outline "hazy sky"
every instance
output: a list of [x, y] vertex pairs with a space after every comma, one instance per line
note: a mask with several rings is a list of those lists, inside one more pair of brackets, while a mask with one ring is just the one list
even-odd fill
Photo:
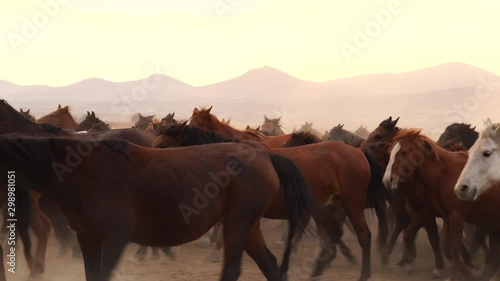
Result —
[[268, 65], [282, 70], [304, 80], [322, 81], [368, 73], [409, 71], [446, 62], [464, 62], [500, 75], [500, 36], [496, 33], [500, 23], [500, 1], [412, 0], [359, 1], [221, 0], [40, 0], [36, 1], [2, 1], [0, 5], [0, 32], [3, 36], [0, 45], [0, 78], [23, 85], [28, 84], [66, 85], [89, 77], [99, 77], [113, 81], [123, 81], [144, 78], [153, 69], [195, 86], [213, 83], [232, 78], [252, 69]]

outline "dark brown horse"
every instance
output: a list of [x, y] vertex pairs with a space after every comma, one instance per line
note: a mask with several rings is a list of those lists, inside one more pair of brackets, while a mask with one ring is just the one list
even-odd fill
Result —
[[[297, 147], [281, 148], [275, 148], [252, 142], [244, 142], [252, 144], [267, 152], [277, 153], [291, 159], [300, 168], [308, 183], [311, 192], [319, 203], [324, 204], [333, 196], [339, 196], [341, 203], [357, 234], [362, 251], [362, 264], [360, 280], [366, 280], [371, 276], [370, 261], [370, 255], [371, 235], [364, 216], [364, 207], [366, 203], [366, 195], [371, 184], [371, 171], [370, 166], [371, 162], [363, 152], [351, 146], [338, 142], [326, 142]], [[186, 126], [185, 122], [165, 129], [156, 140], [154, 147], [166, 148], [232, 141], [238, 141], [233, 139], [227, 139], [217, 132], [201, 130], [202, 129]], [[343, 221], [333, 223], [335, 214], [328, 213], [329, 221], [320, 216], [313, 216], [319, 230], [320, 239], [327, 245], [340, 244], [341, 230]], [[326, 267], [335, 257], [336, 247], [324, 247], [317, 259], [315, 268], [313, 272], [313, 277], [320, 276]], [[281, 211], [284, 207], [279, 196], [264, 216], [268, 218], [285, 219]], [[326, 220], [331, 223], [325, 224]]]
[[260, 142], [272, 147], [282, 147], [285, 142], [290, 138], [291, 134], [271, 136], [267, 136], [263, 134], [253, 131], [248, 130], [242, 131], [234, 128], [222, 122], [214, 115], [210, 113], [212, 107], [206, 109], [202, 108], [202, 109], [195, 108], [191, 117], [189, 125], [195, 127], [205, 130], [215, 131], [220, 133], [222, 137], [229, 138], [235, 138], [243, 140], [248, 140], [253, 141]]
[[[300, 171], [290, 160], [280, 155], [266, 153], [244, 144], [219, 144], [165, 150], [145, 148], [120, 140], [84, 141], [76, 139], [60, 138], [0, 137], [0, 173], [6, 174], [8, 170], [16, 171], [19, 186], [29, 186], [50, 197], [60, 206], [77, 235], [84, 258], [86, 277], [87, 281], [107, 281], [128, 241], [151, 246], [172, 246], [184, 244], [199, 238], [221, 219], [224, 226], [225, 263], [220, 280], [227, 281], [237, 280], [240, 274], [242, 252], [246, 251], [259, 266], [267, 280], [284, 280], [287, 272], [291, 245], [299, 220], [311, 214], [315, 205], [308, 192], [308, 187]], [[260, 229], [260, 219], [264, 213], [271, 211], [272, 202], [281, 194], [283, 207], [276, 211], [275, 215], [286, 216], [290, 224], [290, 233], [281, 268], [277, 267], [276, 259], [265, 245]]]
[[61, 105], [58, 105], [58, 109], [44, 116], [37, 120], [37, 122], [42, 123], [47, 123], [58, 127], [64, 129], [75, 129], [78, 125], [78, 124], [75, 120], [71, 114], [69, 106], [61, 107]]
[[[376, 160], [371, 163], [371, 168], [372, 182], [381, 182], [377, 185], [371, 184], [367, 194], [367, 208], [375, 208], [376, 213], [379, 221], [378, 226], [378, 242], [379, 250], [383, 250], [386, 246], [388, 235], [388, 221], [386, 207], [387, 194], [382, 184], [382, 177], [384, 169]], [[312, 132], [299, 132], [293, 134], [283, 147], [291, 147], [312, 144], [322, 142], [320, 138]], [[374, 155], [369, 152], [364, 152], [365, 155], [370, 154], [371, 159], [376, 159]]]
[[25, 117], [34, 122], [36, 121], [35, 117], [30, 113], [30, 109], [28, 109], [25, 111], [24, 112], [22, 108], [20, 108], [20, 113]]
[[[58, 207], [45, 196], [40, 196], [40, 194], [32, 190], [30, 195], [33, 206], [27, 206], [23, 208], [18, 208], [19, 212], [25, 212], [32, 210], [32, 219], [24, 219], [20, 221], [18, 229], [21, 233], [20, 236], [25, 246], [25, 250], [26, 258], [30, 266], [32, 277], [44, 271], [46, 245], [50, 231], [50, 226], [49, 217], [52, 224], [57, 238], [61, 245], [60, 255], [64, 255], [69, 246], [72, 248], [74, 257], [79, 257], [80, 253], [78, 245], [71, 231], [67, 226], [66, 220]], [[0, 134], [19, 134], [33, 136], [65, 136], [75, 138], [82, 138], [87, 141], [88, 138], [103, 139], [122, 139], [146, 147], [151, 147], [155, 139], [152, 134], [136, 129], [118, 129], [84, 135], [72, 134], [69, 132], [48, 124], [41, 124], [33, 122], [23, 116], [13, 108], [4, 100], [0, 100]], [[30, 226], [32, 227], [37, 238], [37, 250], [35, 258], [31, 257], [30, 251], [31, 241], [27, 234]], [[20, 189], [19, 192], [25, 192], [25, 189]], [[20, 214], [27, 217], [31, 214]], [[19, 195], [18, 197], [22, 196], [26, 197], [29, 195]]]
[[[500, 228], [498, 221], [500, 217], [497, 211], [500, 195], [500, 190], [496, 189], [483, 198], [480, 205], [474, 202], [460, 201], [454, 192], [454, 186], [467, 160], [467, 152], [450, 152], [438, 146], [435, 142], [420, 134], [420, 130], [406, 129], [397, 133], [390, 148], [390, 159], [384, 178], [384, 182], [388, 188], [395, 190], [400, 189], [410, 189], [406, 198], [414, 203], [427, 205], [430, 201], [432, 206], [427, 217], [418, 215], [421, 223], [425, 223], [429, 216], [438, 216], [443, 218], [444, 223], [445, 247], [444, 252], [453, 262], [452, 274], [450, 280], [455, 280], [460, 269], [467, 271], [459, 259], [461, 253], [463, 253], [462, 237], [464, 222], [467, 221], [488, 230], [490, 234], [490, 241], [498, 243]], [[487, 257], [487, 263], [496, 262], [498, 253], [492, 251], [495, 255]], [[405, 234], [405, 238], [414, 241], [416, 231], [410, 235]]]
[[101, 120], [95, 115], [94, 111], [90, 112], [88, 110], [85, 119], [73, 130], [78, 131], [88, 131], [92, 129], [95, 131], [103, 131], [108, 130], [110, 129], [109, 124], [107, 124]]

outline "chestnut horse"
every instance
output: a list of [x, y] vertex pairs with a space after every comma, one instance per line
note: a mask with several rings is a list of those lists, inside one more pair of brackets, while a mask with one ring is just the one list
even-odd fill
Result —
[[[29, 186], [50, 197], [60, 206], [77, 235], [83, 255], [87, 281], [108, 281], [127, 242], [132, 242], [152, 246], [172, 246], [184, 244], [199, 238], [221, 219], [223, 223], [225, 260], [220, 281], [236, 281], [240, 274], [241, 261], [243, 250], [253, 258], [267, 279], [272, 281], [285, 280], [289, 262], [291, 245], [299, 220], [315, 212], [316, 206], [308, 191], [308, 186], [299, 169], [288, 159], [280, 155], [263, 152], [245, 144], [219, 144], [163, 150], [146, 148], [118, 140], [87, 140], [63, 138], [0, 137], [0, 173], [6, 174], [11, 170], [16, 171], [18, 186]], [[265, 245], [260, 228], [260, 218], [266, 213], [274, 212], [276, 216], [286, 216], [290, 224], [290, 232], [281, 268], [277, 266], [276, 259]], [[282, 196], [283, 208], [272, 210], [272, 203], [278, 195]]]
[[71, 129], [71, 130], [75, 129], [78, 125], [78, 124], [75, 120], [71, 114], [69, 107], [69, 106], [62, 107], [59, 103], [58, 108], [58, 109], [44, 116], [37, 120], [38, 123], [47, 123], [58, 127], [64, 129]]
[[235, 138], [243, 140], [248, 140], [253, 141], [260, 142], [272, 147], [282, 147], [285, 142], [290, 138], [291, 134], [276, 135], [272, 136], [268, 136], [252, 130], [248, 130], [242, 131], [234, 128], [222, 122], [214, 115], [210, 113], [212, 107], [207, 109], [201, 108], [202, 109], [194, 108], [192, 116], [191, 116], [189, 125], [195, 127], [206, 130], [215, 131], [220, 133], [222, 137], [229, 138]]
[[[433, 206], [428, 202], [424, 205], [421, 200], [406, 200], [406, 197], [411, 197], [412, 188], [401, 188], [390, 193], [390, 203], [395, 217], [394, 226], [387, 246], [384, 250], [383, 257], [384, 261], [387, 261], [401, 232], [405, 229], [405, 235], [414, 235], [422, 226], [422, 219], [417, 218], [421, 216], [426, 217], [427, 221], [423, 224], [435, 256], [435, 268], [432, 273], [433, 278], [439, 277], [444, 266], [444, 262], [440, 248], [439, 234], [436, 222], [434, 217], [428, 215], [429, 210], [433, 210]], [[366, 141], [362, 146], [362, 149], [373, 152], [377, 157], [385, 168], [389, 161], [388, 149], [391, 144], [394, 137], [401, 129], [396, 126], [399, 118], [392, 120], [392, 116], [387, 119], [382, 121], [378, 127], [370, 134]], [[416, 250], [414, 240], [405, 238], [405, 253], [397, 265], [403, 267], [410, 267], [416, 257]], [[446, 143], [451, 147], [455, 147], [462, 142], [462, 136], [457, 136], [453, 130], [442, 133], [448, 136]], [[470, 264], [472, 258], [464, 246], [462, 252], [463, 257], [467, 264]], [[410, 209], [413, 215], [410, 217], [406, 208]]]
[[[500, 190], [492, 192], [479, 204], [459, 200], [454, 192], [454, 186], [467, 160], [467, 152], [451, 152], [442, 148], [429, 138], [420, 134], [420, 130], [412, 129], [405, 129], [399, 131], [395, 136], [389, 149], [390, 157], [384, 178], [384, 184], [392, 190], [405, 189], [412, 190], [407, 194], [414, 195], [405, 199], [414, 202], [421, 201], [425, 206], [429, 201], [433, 207], [427, 211], [427, 216], [420, 215], [426, 211], [421, 211], [418, 217], [412, 220], [412, 225], [417, 219], [422, 224], [429, 220], [429, 218], [437, 216], [443, 218], [444, 224], [445, 246], [444, 252], [452, 260], [453, 264], [450, 280], [456, 279], [459, 269], [468, 272], [459, 259], [461, 251], [463, 253], [462, 237], [464, 222], [468, 221], [489, 231], [491, 243], [498, 243], [500, 227], [497, 223], [500, 217], [496, 210], [499, 203]], [[491, 263], [497, 259], [496, 255], [490, 255], [496, 251], [491, 251], [487, 257], [487, 263]], [[405, 233], [405, 240], [415, 240], [416, 230], [413, 234]]]
[[[300, 168], [308, 183], [311, 192], [320, 204], [324, 204], [333, 196], [338, 196], [347, 215], [352, 223], [357, 234], [359, 243], [362, 249], [362, 264], [360, 280], [367, 280], [371, 277], [370, 258], [371, 235], [364, 216], [364, 208], [366, 204], [366, 196], [371, 184], [371, 160], [360, 150], [340, 142], [325, 142], [297, 147], [281, 148], [275, 148], [253, 142], [244, 142], [251, 143], [263, 151], [275, 153], [291, 159]], [[217, 132], [202, 130], [182, 123], [175, 126], [165, 128], [155, 142], [154, 147], [163, 148], [197, 145], [238, 140], [233, 139], [227, 139]], [[330, 221], [321, 216], [312, 216], [316, 222], [320, 238], [324, 245], [339, 244], [340, 240], [343, 221], [334, 223], [335, 214], [327, 213]], [[336, 247], [324, 247], [317, 259], [313, 273], [313, 277], [320, 276], [328, 264], [335, 258]], [[275, 211], [285, 208], [278, 197], [265, 215], [266, 218], [285, 219], [283, 215], [277, 215]]]

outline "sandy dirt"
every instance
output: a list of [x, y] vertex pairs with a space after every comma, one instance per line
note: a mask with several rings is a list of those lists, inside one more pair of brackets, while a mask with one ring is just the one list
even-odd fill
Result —
[[[211, 248], [202, 247], [203, 241], [200, 240], [178, 247], [176, 260], [172, 261], [163, 255], [159, 260], [152, 260], [150, 251], [145, 261], [141, 262], [134, 261], [132, 258], [137, 248], [136, 244], [130, 244], [124, 253], [119, 265], [115, 270], [113, 281], [122, 281], [143, 280], [148, 281], [171, 280], [218, 280], [222, 264], [208, 261], [208, 257], [211, 252]], [[376, 228], [371, 226], [372, 234], [372, 280], [385, 280], [389, 281], [404, 280], [431, 280], [431, 273], [433, 269], [434, 259], [425, 233], [421, 230], [419, 234], [417, 246], [418, 256], [414, 266], [414, 272], [411, 276], [402, 271], [395, 266], [402, 253], [400, 238], [388, 266], [382, 266], [379, 255], [373, 245], [376, 234]], [[37, 280], [74, 281], [84, 281], [83, 261], [71, 258], [69, 252], [67, 257], [57, 257], [59, 246], [53, 235], [49, 242], [46, 265], [46, 272]], [[339, 253], [333, 262], [332, 267], [327, 269], [321, 280], [358, 280], [360, 269], [360, 249], [355, 238], [350, 232], [346, 231], [344, 239], [351, 248], [358, 261], [358, 265], [352, 265]], [[290, 271], [290, 280], [311, 280], [309, 276], [312, 269], [312, 263], [319, 248], [315, 239], [309, 236], [304, 238], [300, 244], [297, 252], [292, 257], [292, 265]], [[270, 249], [280, 261], [284, 249], [279, 245], [274, 243], [281, 236], [282, 230], [278, 221], [264, 220], [262, 224], [263, 234]], [[243, 259], [242, 274], [239, 280], [245, 281], [254, 280], [265, 280], [255, 263], [245, 254]], [[7, 273], [7, 280], [29, 280], [26, 264], [18, 248], [17, 269], [15, 274]], [[447, 262], [443, 273], [445, 277], [449, 272], [451, 263]]]

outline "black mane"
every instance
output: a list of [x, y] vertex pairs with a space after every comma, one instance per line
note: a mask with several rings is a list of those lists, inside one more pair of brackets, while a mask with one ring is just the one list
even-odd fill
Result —
[[211, 131], [204, 130], [186, 125], [186, 123], [180, 123], [174, 125], [168, 126], [164, 128], [160, 131], [159, 135], [166, 135], [180, 140], [183, 146], [187, 146], [207, 144], [227, 142], [240, 142], [239, 139], [230, 138], [226, 138], [222, 137], [219, 133]]

